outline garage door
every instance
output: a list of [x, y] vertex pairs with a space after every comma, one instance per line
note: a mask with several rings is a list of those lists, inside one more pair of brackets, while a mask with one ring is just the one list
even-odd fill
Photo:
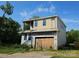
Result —
[[50, 38], [46, 37], [37, 37], [36, 40], [36, 48], [53, 48], [54, 41], [53, 37], [48, 37]]

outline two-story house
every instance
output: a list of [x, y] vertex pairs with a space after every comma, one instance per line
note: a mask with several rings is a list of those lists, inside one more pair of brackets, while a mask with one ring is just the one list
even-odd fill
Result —
[[51, 17], [47, 17], [32, 19], [30, 19], [23, 22], [24, 26], [24, 31], [23, 29], [21, 40], [21, 44], [26, 44], [30, 45], [34, 48], [52, 48], [56, 50], [57, 48], [58, 50], [58, 47], [65, 45], [66, 41], [66, 27], [62, 20], [57, 16], [49, 16]]

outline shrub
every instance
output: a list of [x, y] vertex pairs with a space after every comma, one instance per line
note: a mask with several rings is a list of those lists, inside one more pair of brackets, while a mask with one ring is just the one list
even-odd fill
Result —
[[79, 49], [79, 41], [74, 42], [75, 45], [73, 46], [77, 49]]

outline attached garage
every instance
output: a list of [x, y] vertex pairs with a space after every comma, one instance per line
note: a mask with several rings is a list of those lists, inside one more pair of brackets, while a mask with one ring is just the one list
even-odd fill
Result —
[[35, 40], [35, 47], [38, 48], [53, 48], [54, 44], [54, 37], [36, 37]]

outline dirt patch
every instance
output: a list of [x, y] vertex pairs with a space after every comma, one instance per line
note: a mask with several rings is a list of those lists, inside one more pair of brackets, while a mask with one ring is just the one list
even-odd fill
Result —
[[7, 54], [0, 54], [0, 58], [51, 58], [49, 57], [58, 58], [56, 57], [65, 58], [63, 57], [67, 58], [70, 57], [68, 58], [74, 57], [78, 58], [79, 56], [79, 50], [58, 50], [56, 51], [32, 51], [21, 53]]
[[47, 58], [51, 57], [49, 54], [49, 52], [27, 52], [23, 53], [16, 53], [8, 55], [9, 54], [0, 54], [0, 58]]

